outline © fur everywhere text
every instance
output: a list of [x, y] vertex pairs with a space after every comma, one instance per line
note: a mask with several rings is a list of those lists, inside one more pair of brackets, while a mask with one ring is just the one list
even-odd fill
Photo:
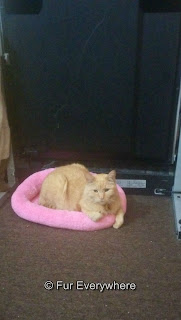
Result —
[[119, 283], [115, 281], [108, 283], [102, 282], [104, 283], [99, 283], [90, 282], [92, 283], [87, 283], [82, 280], [77, 280], [76, 283], [72, 282], [66, 283], [60, 280], [58, 281], [56, 281], [56, 288], [57, 290], [61, 289], [66, 290], [72, 290], [75, 285], [76, 290], [99, 290], [97, 291], [102, 292], [105, 290], [123, 290], [121, 291], [128, 290], [135, 290], [137, 286], [136, 285], [135, 283]]

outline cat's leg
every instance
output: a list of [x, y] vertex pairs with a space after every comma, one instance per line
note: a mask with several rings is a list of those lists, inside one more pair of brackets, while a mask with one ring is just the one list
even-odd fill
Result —
[[97, 211], [88, 213], [87, 214], [91, 220], [93, 220], [95, 222], [99, 220], [103, 217], [103, 214], [99, 212], [95, 212]]
[[124, 213], [122, 209], [121, 209], [117, 212], [116, 216], [116, 220], [114, 224], [113, 225], [114, 228], [117, 229], [121, 227], [124, 222]]
[[96, 221], [100, 220], [103, 216], [103, 214], [101, 212], [97, 211], [92, 211], [88, 210], [85, 208], [81, 208], [81, 211], [85, 213], [91, 220], [96, 222]]
[[91, 220], [96, 222], [96, 221], [100, 220], [103, 216], [103, 214], [97, 211], [91, 211], [89, 212], [85, 212]]
[[81, 211], [87, 215], [91, 220], [96, 222], [97, 221], [99, 220], [104, 216], [105, 212], [104, 208], [100, 205], [96, 204], [91, 204], [93, 203], [90, 204], [82, 200], [81, 200], [78, 205], [80, 206]]
[[40, 195], [39, 201], [38, 204], [45, 207], [53, 209], [56, 209], [56, 206], [55, 206], [50, 202], [46, 199], [44, 199], [44, 196]]
[[45, 201], [43, 202], [44, 201], [39, 201], [39, 205], [52, 209], [57, 209], [56, 206], [53, 205]]

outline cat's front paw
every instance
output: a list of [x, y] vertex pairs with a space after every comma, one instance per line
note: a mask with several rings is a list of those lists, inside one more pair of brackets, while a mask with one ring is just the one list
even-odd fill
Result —
[[103, 216], [100, 212], [91, 212], [93, 213], [89, 214], [89, 216], [91, 219], [92, 220], [95, 222], [101, 219]]
[[118, 223], [116, 221], [113, 225], [113, 228], [118, 229], [122, 226]]
[[117, 214], [115, 223], [113, 224], [113, 228], [117, 229], [121, 227], [123, 225], [124, 221], [124, 213], [121, 211]]
[[113, 228], [118, 229], [123, 225], [124, 221], [122, 220], [118, 220], [120, 221], [116, 221], [113, 225]]

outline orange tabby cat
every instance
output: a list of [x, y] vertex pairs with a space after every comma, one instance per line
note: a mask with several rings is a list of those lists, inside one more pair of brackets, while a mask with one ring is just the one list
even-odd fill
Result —
[[116, 178], [116, 173], [113, 169], [109, 174], [98, 174], [94, 176], [82, 165], [78, 164], [72, 164], [57, 168], [46, 177], [41, 188], [39, 200], [39, 204], [46, 207], [63, 210], [81, 211], [88, 215], [93, 221], [97, 221], [107, 214], [111, 213], [116, 215], [116, 220], [113, 227], [117, 229], [124, 223], [124, 213], [122, 209], [121, 199], [117, 190], [115, 176]]

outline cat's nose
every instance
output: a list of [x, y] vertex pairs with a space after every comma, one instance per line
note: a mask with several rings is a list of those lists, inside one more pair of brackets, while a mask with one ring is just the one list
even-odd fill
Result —
[[101, 200], [104, 199], [104, 194], [102, 193], [100, 194], [99, 195]]

